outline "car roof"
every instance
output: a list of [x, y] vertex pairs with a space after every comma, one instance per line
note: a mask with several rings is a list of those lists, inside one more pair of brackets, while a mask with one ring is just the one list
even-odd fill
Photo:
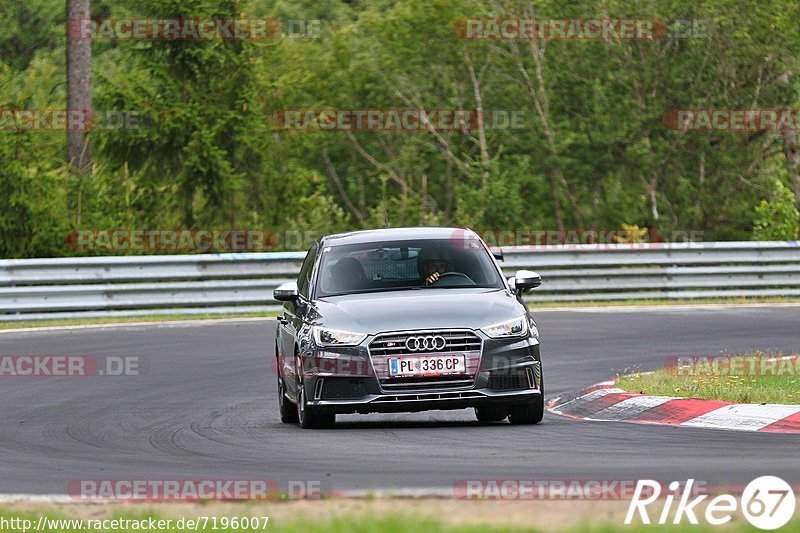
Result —
[[471, 229], [447, 227], [405, 227], [403, 228], [393, 228], [362, 230], [331, 235], [323, 238], [322, 243], [327, 246], [333, 246], [355, 244], [423, 239], [448, 239], [479, 238]]

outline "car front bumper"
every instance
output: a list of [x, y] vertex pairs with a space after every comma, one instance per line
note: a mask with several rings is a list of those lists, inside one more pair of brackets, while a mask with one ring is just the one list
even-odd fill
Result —
[[354, 400], [317, 400], [309, 401], [308, 405], [317, 407], [324, 411], [338, 414], [357, 413], [363, 414], [370, 413], [414, 412], [432, 410], [445, 410], [460, 409], [500, 404], [506, 405], [527, 404], [535, 402], [542, 393], [538, 390], [495, 391], [488, 389], [471, 389], [459, 391], [428, 391], [413, 393], [398, 393], [374, 395], [370, 395]]
[[[340, 349], [349, 362], [363, 358], [363, 364], [349, 367], [363, 370], [348, 374], [337, 372], [316, 372], [304, 375], [303, 383], [308, 405], [322, 411], [339, 414], [360, 413], [416, 412], [430, 410], [450, 410], [501, 404], [507, 406], [532, 403], [541, 400], [543, 392], [542, 370], [538, 339], [531, 337], [503, 340], [491, 339], [481, 335], [483, 339], [479, 365], [469, 385], [455, 386], [430, 384], [401, 389], [388, 390], [373, 366], [367, 347], [371, 339], [366, 340], [363, 347]], [[329, 350], [318, 350], [311, 357], [320, 357]], [[315, 365], [311, 368], [330, 368], [331, 365]]]

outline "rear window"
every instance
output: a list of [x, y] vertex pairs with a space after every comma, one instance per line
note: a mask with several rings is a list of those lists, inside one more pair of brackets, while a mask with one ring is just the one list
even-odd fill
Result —
[[[489, 254], [478, 240], [429, 239], [401, 241], [379, 242], [324, 247], [322, 254], [319, 281], [315, 297], [322, 297], [356, 293], [429, 288], [468, 287], [503, 288], [502, 279]], [[429, 281], [433, 273], [437, 274], [435, 283]]]

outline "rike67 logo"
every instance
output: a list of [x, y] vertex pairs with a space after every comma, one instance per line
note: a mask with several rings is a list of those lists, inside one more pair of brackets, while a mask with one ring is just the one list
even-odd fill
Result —
[[[697, 508], [709, 495], [703, 494], [691, 499], [694, 480], [690, 478], [683, 487], [679, 482], [675, 481], [668, 486], [669, 492], [665, 497], [657, 523], [663, 525], [670, 521], [674, 524], [681, 524], [684, 518], [691, 524], [698, 525], [698, 515], [702, 516], [709, 525], [722, 525], [728, 523], [739, 509], [750, 524], [762, 530], [775, 530], [785, 525], [793, 516], [795, 509], [795, 495], [791, 486], [783, 479], [773, 476], [762, 476], [750, 482], [743, 490], [740, 500], [729, 494], [721, 494], [708, 501], [705, 506], [705, 512], [701, 515]], [[638, 480], [625, 520], [625, 524], [631, 524], [637, 511], [643, 524], [650, 524], [651, 520], [647, 508], [661, 497], [661, 484], [652, 480]], [[673, 505], [677, 499], [677, 504], [673, 512]]]

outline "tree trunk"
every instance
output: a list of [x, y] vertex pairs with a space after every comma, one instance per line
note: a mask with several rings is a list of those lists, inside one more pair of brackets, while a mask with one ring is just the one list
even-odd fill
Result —
[[800, 203], [800, 151], [798, 148], [798, 134], [794, 131], [785, 128], [782, 132], [785, 157], [788, 171], [796, 200]]
[[478, 126], [479, 144], [482, 170], [481, 177], [481, 191], [485, 193], [489, 177], [489, 163], [490, 159], [485, 128], [485, 120], [482, 95], [481, 91], [480, 82], [465, 46], [463, 50], [463, 55], [466, 61], [475, 99]]
[[446, 190], [445, 213], [445, 222], [449, 225], [452, 221], [453, 208], [455, 201], [455, 195], [453, 183], [453, 165], [451, 159], [446, 159]]
[[[68, 117], [72, 111], [90, 113], [92, 104], [91, 87], [91, 38], [79, 38], [70, 34], [70, 21], [90, 19], [90, 0], [67, 0], [67, 42], [66, 55], [67, 77], [67, 105]], [[71, 174], [78, 176], [79, 181], [91, 167], [91, 152], [84, 126], [87, 122], [88, 116], [84, 116], [81, 127], [67, 129], [67, 158]]]
[[648, 193], [651, 215], [654, 225], [658, 226], [659, 216], [657, 198], [658, 178], [654, 176], [650, 179], [648, 187]]

